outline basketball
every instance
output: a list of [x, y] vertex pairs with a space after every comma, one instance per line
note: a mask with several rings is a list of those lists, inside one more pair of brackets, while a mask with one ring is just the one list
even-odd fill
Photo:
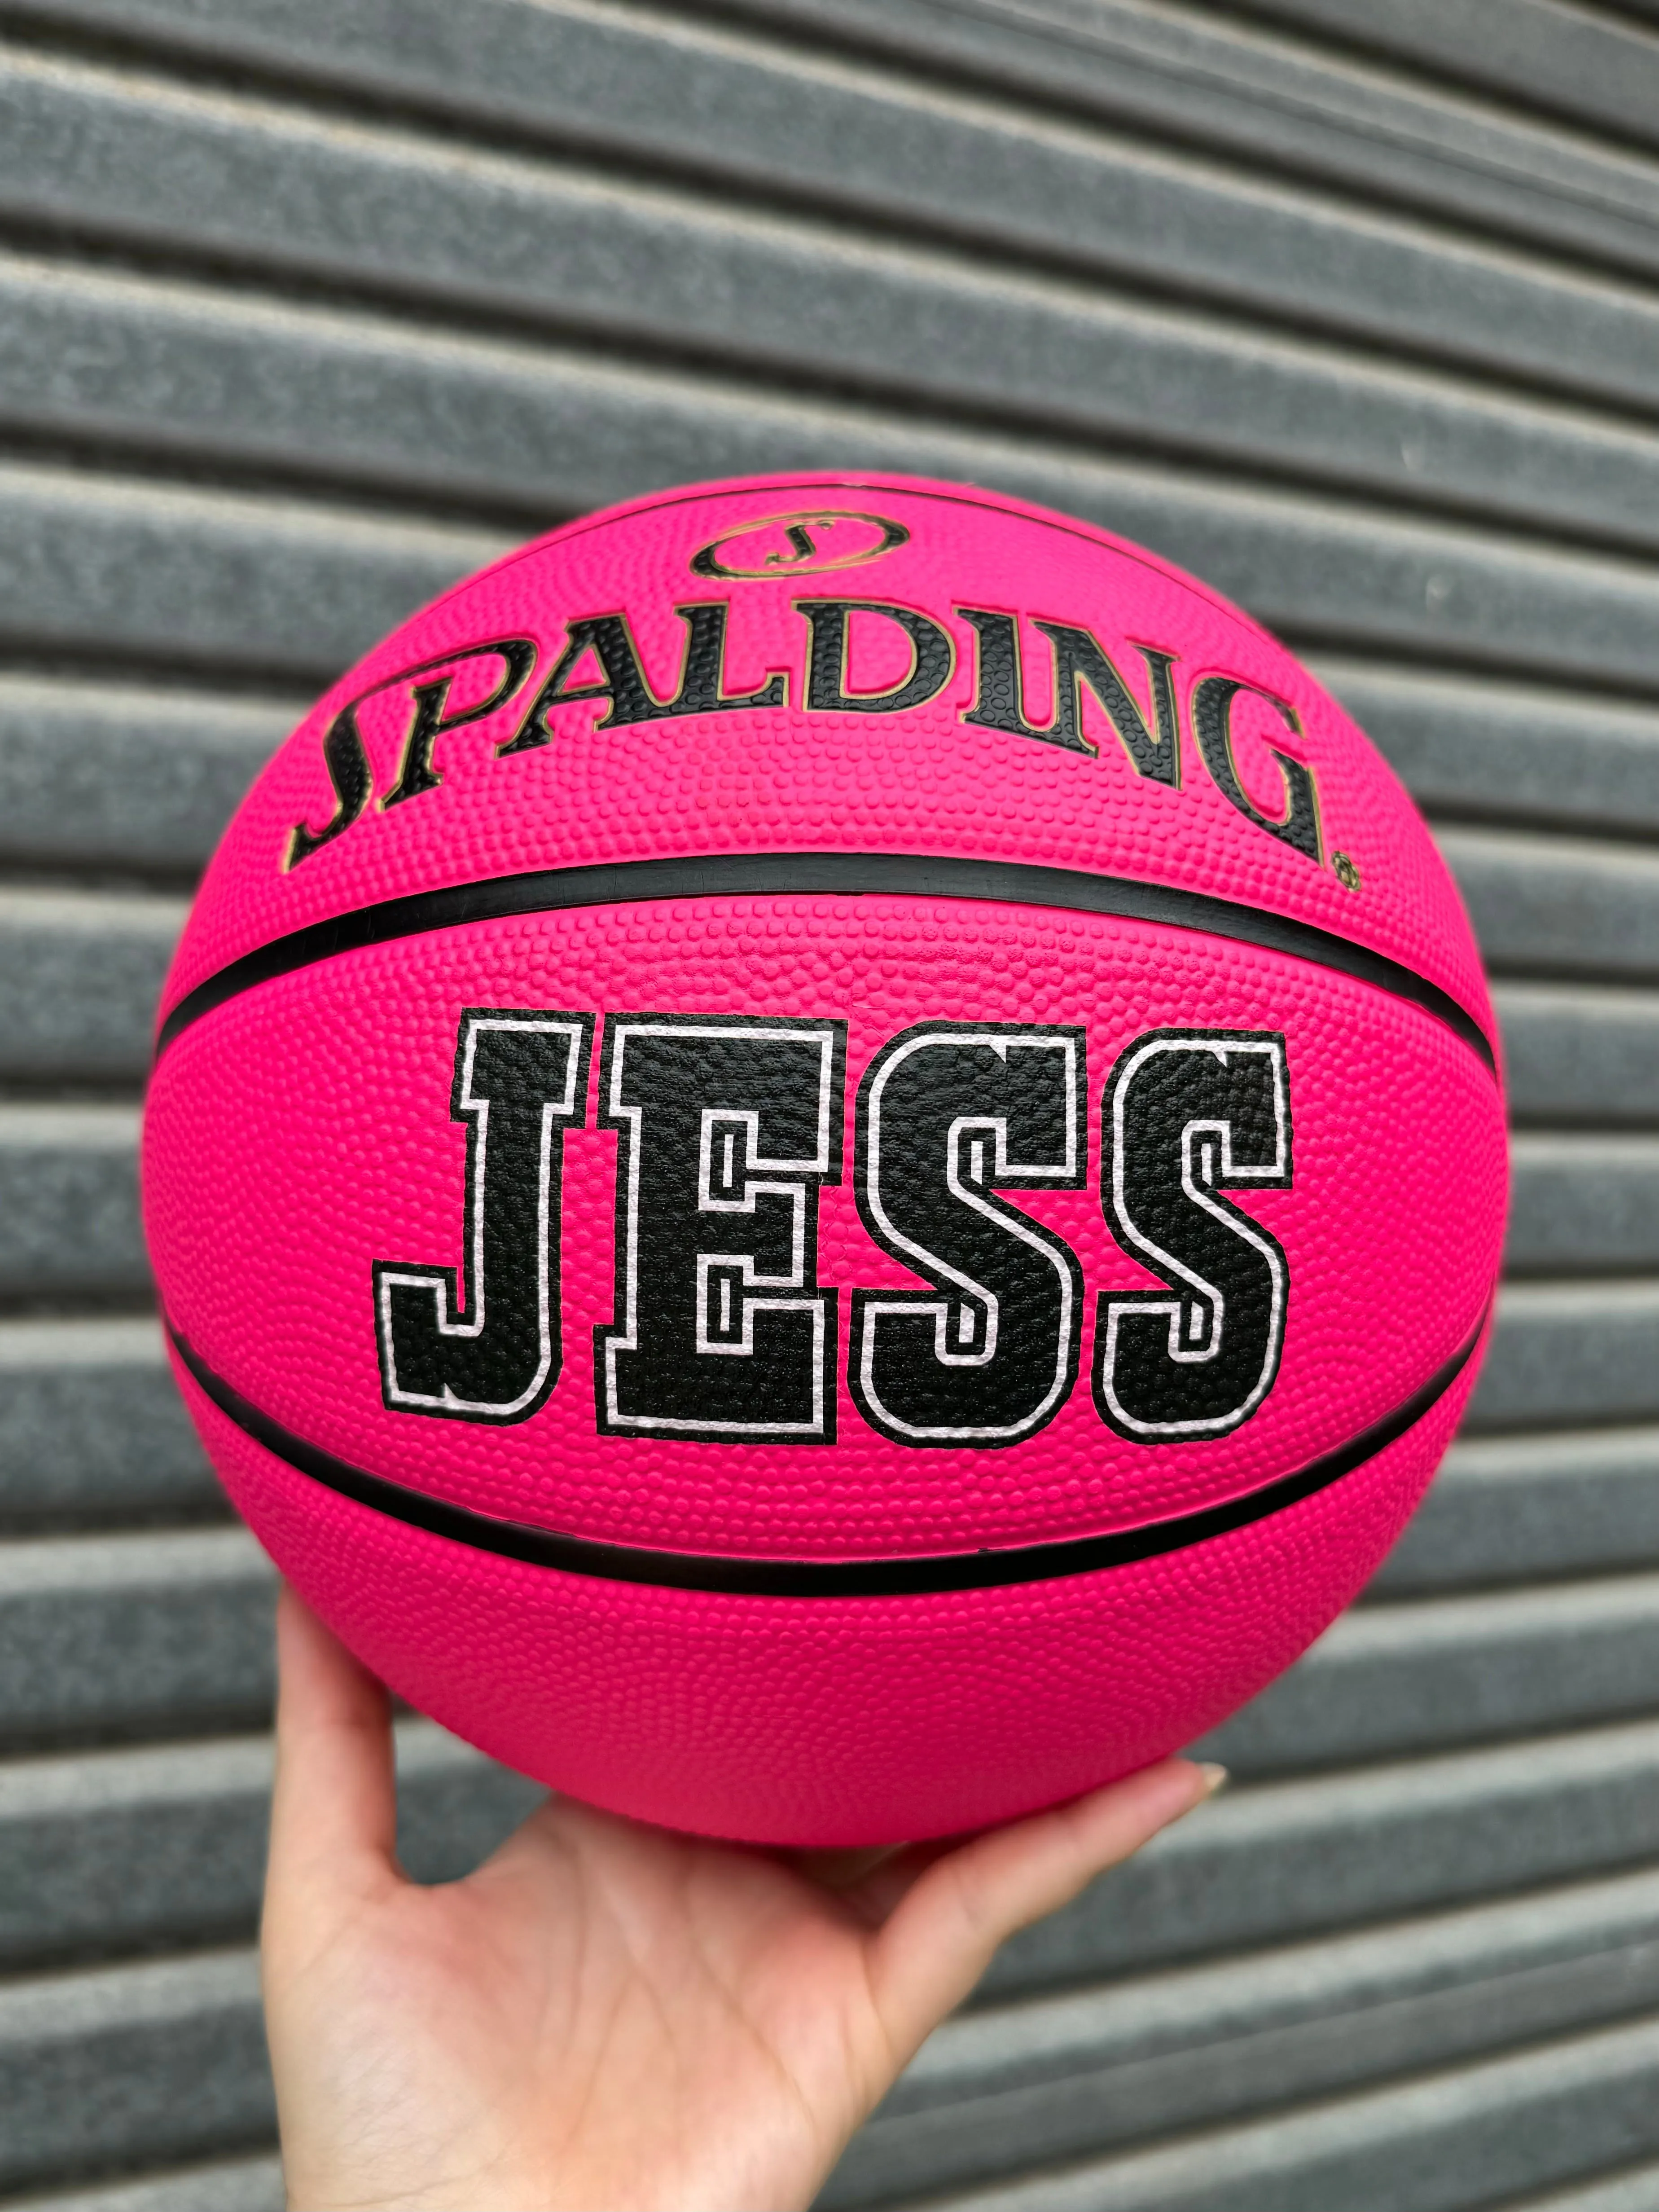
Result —
[[1495, 1025], [1470, 927], [1428, 831], [1380, 755], [1285, 647], [1200, 583], [1101, 528], [964, 485], [820, 473], [676, 489], [569, 524], [454, 588], [387, 639], [326, 695], [264, 769], [209, 866], [164, 991], [143, 1143], [145, 1219], [179, 1386], [226, 1489], [286, 1577], [393, 1692], [493, 1756], [560, 1790], [669, 1826], [769, 1844], [854, 1846], [974, 1829], [1075, 1795], [1191, 1742], [1291, 1662], [1374, 1573], [1429, 1481], [1475, 1381], [1500, 1255], [1507, 1169]]

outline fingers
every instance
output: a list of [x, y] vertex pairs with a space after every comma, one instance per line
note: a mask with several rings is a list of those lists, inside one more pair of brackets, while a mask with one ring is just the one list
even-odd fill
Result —
[[332, 1878], [382, 1879], [395, 1869], [396, 1801], [392, 1742], [386, 1692], [289, 1587], [283, 1586], [276, 1608], [279, 1690], [276, 1722], [276, 1762], [270, 1855], [271, 1889], [302, 1875], [322, 1873]]
[[1066, 1904], [1097, 1874], [1128, 1857], [1164, 1827], [1216, 1792], [1225, 1778], [1224, 1769], [1176, 1759], [1164, 1762], [1068, 1804], [980, 1836], [926, 1864], [875, 1939], [871, 1975], [890, 2037], [907, 2056], [940, 2019], [969, 1995], [1000, 1943], [1017, 1929]]

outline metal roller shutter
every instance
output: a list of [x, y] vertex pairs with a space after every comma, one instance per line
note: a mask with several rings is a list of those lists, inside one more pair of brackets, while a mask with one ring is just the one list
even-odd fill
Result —
[[[1157, 0], [0, 0], [0, 2196], [90, 2212], [250, 2212], [280, 2203], [251, 1954], [268, 1753], [270, 1571], [222, 1508], [165, 1376], [137, 1226], [133, 1158], [149, 1008], [197, 868], [252, 770], [316, 689], [413, 605], [512, 541], [582, 507], [679, 478], [816, 463], [892, 465], [981, 480], [1101, 520], [1203, 573], [1300, 648], [1389, 753], [1443, 834], [1498, 981], [1516, 1114], [1516, 1208], [1499, 1332], [1471, 1418], [1429, 1505], [1366, 1600], [1218, 1741], [1241, 1786], [1000, 1958], [974, 2008], [944, 2027], [843, 2161], [825, 2203], [1114, 2212], [1654, 2212], [1659, 2195], [1659, 15], [1653, 0], [1275, 0], [1224, 15]], [[408, 1855], [432, 1874], [474, 1859], [530, 1794], [422, 1722], [401, 1729]]]

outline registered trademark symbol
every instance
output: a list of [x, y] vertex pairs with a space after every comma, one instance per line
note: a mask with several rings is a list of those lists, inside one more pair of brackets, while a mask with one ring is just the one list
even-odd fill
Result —
[[1331, 863], [1333, 872], [1340, 884], [1349, 891], [1358, 891], [1361, 886], [1361, 872], [1353, 860], [1343, 851], [1333, 853]]

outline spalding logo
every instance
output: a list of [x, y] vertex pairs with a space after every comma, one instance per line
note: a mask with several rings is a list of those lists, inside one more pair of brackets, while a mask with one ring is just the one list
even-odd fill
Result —
[[[532, 638], [500, 637], [469, 644], [376, 681], [337, 709], [322, 739], [322, 757], [336, 802], [325, 823], [291, 825], [281, 866], [295, 868], [369, 813], [377, 781], [358, 713], [368, 708], [404, 725], [394, 781], [377, 799], [380, 812], [441, 788], [446, 775], [434, 751], [438, 740], [512, 708], [514, 725], [489, 734], [492, 757], [505, 760], [555, 744], [560, 709], [596, 702], [594, 731], [794, 706], [802, 715], [889, 715], [921, 707], [943, 692], [964, 658], [971, 664], [974, 688], [957, 720], [1097, 761], [1115, 758], [1132, 775], [1176, 791], [1182, 787], [1183, 720], [1198, 757], [1225, 800], [1253, 824], [1319, 866], [1327, 863], [1314, 769], [1295, 755], [1263, 743], [1279, 783], [1277, 811], [1263, 809], [1243, 784], [1235, 757], [1234, 712], [1239, 700], [1253, 701], [1299, 743], [1303, 727], [1292, 705], [1245, 679], [1218, 672], [1194, 675], [1179, 696], [1175, 653], [1145, 642], [1132, 646], [1142, 672], [1127, 676], [1091, 629], [1077, 623], [957, 605], [933, 615], [898, 603], [805, 595], [789, 602], [800, 623], [787, 666], [770, 665], [754, 689], [732, 689], [726, 672], [728, 632], [736, 599], [693, 601], [673, 608], [684, 629], [677, 677], [647, 666], [626, 611], [570, 617], [550, 666]], [[811, 517], [775, 521], [776, 569], [753, 571], [791, 584], [803, 566], [849, 565], [890, 549], [866, 534], [900, 531], [876, 518], [842, 515], [827, 520], [865, 528], [864, 547], [813, 537]], [[909, 672], [883, 690], [848, 689], [848, 659], [854, 630], [897, 632], [908, 648]], [[1048, 661], [1048, 720], [1026, 719], [1027, 679], [1036, 640]], [[752, 529], [703, 549], [709, 556], [745, 544], [762, 559], [765, 532]], [[1359, 889], [1359, 871], [1346, 855], [1329, 861], [1347, 890]]]
[[689, 562], [691, 572], [702, 577], [726, 580], [762, 579], [823, 573], [868, 563], [908, 543], [910, 533], [904, 526], [881, 516], [848, 511], [817, 510], [772, 517], [750, 523], [701, 548]]

